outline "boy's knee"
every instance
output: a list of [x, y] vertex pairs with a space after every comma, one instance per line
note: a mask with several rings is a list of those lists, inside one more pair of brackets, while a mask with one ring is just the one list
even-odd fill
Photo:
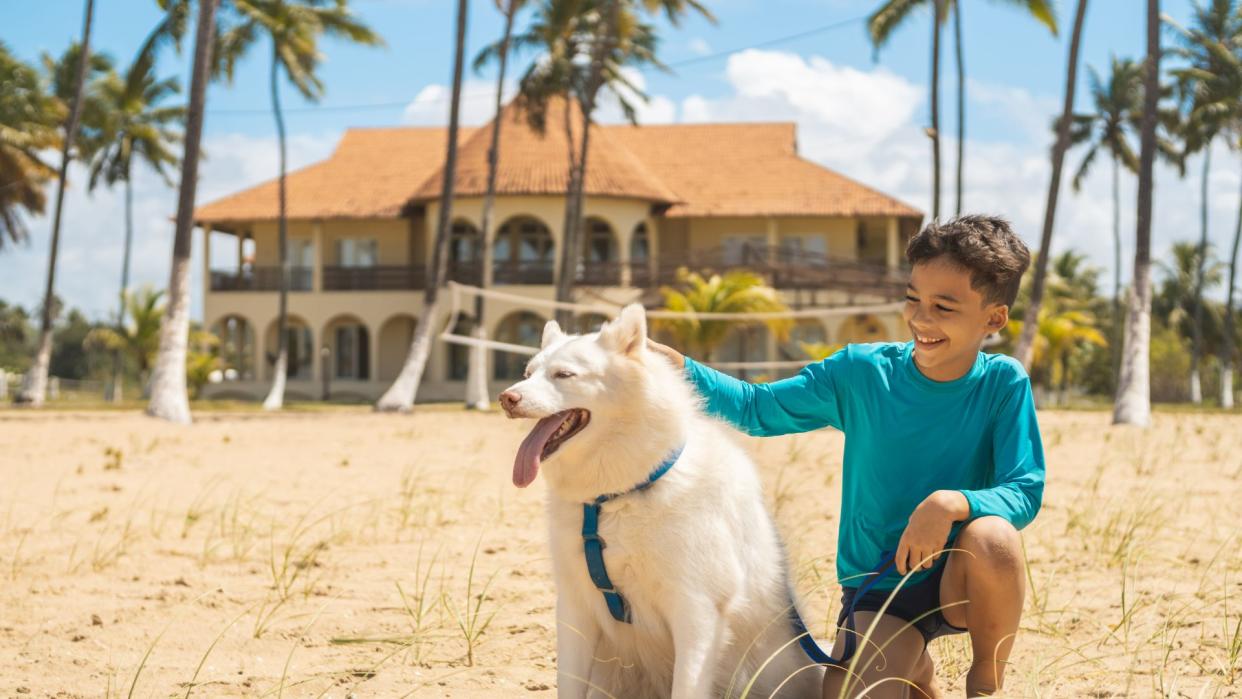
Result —
[[972, 521], [965, 525], [958, 536], [955, 548], [964, 550], [973, 565], [986, 567], [995, 570], [1021, 570], [1024, 565], [1020, 535], [1010, 522], [1000, 517], [986, 516]]

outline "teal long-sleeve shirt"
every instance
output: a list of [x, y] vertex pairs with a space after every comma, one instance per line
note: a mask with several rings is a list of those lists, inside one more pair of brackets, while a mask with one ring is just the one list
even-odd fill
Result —
[[[808, 365], [792, 378], [765, 384], [749, 384], [686, 358], [685, 373], [706, 400], [707, 411], [753, 436], [771, 436], [808, 431], [830, 426], [845, 433], [837, 570], [842, 585], [855, 586], [880, 563], [883, 552], [894, 552], [914, 508], [935, 490], [960, 490], [970, 504], [970, 519], [992, 515], [1002, 517], [1020, 529], [1032, 521], [1041, 506], [1045, 470], [1043, 452], [1029, 379], [1020, 364], [1008, 356], [980, 352], [970, 372], [954, 381], [938, 382], [925, 377], [913, 363], [913, 343], [879, 343], [848, 346], [823, 361]], [[875, 588], [892, 589], [900, 579], [892, 573]], [[913, 584], [930, 573], [924, 570], [911, 578]], [[951, 541], [962, 523], [956, 523], [951, 534]]]

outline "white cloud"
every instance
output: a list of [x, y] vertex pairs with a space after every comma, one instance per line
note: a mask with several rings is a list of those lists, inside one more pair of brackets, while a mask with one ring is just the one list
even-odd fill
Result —
[[[448, 124], [451, 90], [448, 85], [433, 84], [423, 87], [403, 111], [402, 124], [418, 126], [444, 126]], [[496, 81], [463, 80], [459, 120], [464, 126], [478, 126], [490, 121], [495, 111]], [[516, 81], [509, 79], [506, 83], [502, 92], [504, 102], [510, 101], [516, 92]]]
[[[124, 187], [85, 192], [85, 169], [75, 164], [70, 167], [56, 276], [56, 293], [71, 307], [84, 311], [89, 316], [101, 319], [114, 315], [121, 273], [124, 233]], [[157, 176], [140, 166], [134, 180], [134, 242], [131, 269], [131, 286], [150, 284], [159, 289], [167, 288], [172, 253], [173, 221], [177, 204], [177, 185], [168, 186]], [[232, 134], [208, 139], [203, 146], [205, 157], [201, 164], [197, 200], [200, 204], [274, 177], [278, 164], [276, 138], [260, 138]], [[46, 276], [54, 186], [49, 186], [47, 214], [30, 222], [30, 243], [11, 247], [0, 253], [0, 298], [32, 309], [41, 302]], [[289, 166], [291, 170], [327, 157], [339, 139], [339, 134], [290, 136], [288, 143]], [[192, 316], [201, 317], [201, 241], [196, 234], [191, 267]]]

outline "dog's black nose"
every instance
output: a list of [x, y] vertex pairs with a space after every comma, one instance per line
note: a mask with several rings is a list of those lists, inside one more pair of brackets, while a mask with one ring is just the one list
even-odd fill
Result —
[[511, 414], [521, 400], [521, 394], [511, 390], [506, 390], [500, 394], [499, 399], [502, 407], [507, 413]]

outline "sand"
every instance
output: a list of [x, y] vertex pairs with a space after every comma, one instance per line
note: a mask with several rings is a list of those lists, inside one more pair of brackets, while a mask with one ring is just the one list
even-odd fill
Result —
[[[554, 595], [545, 543], [542, 481], [523, 491], [509, 483], [513, 453], [530, 424], [439, 406], [408, 416], [378, 416], [357, 408], [278, 414], [202, 412], [193, 428], [171, 426], [128, 412], [0, 412], [0, 697], [200, 696], [539, 697], [555, 693]], [[1024, 533], [1032, 584], [1008, 682], [1007, 697], [1242, 696], [1242, 527], [1242, 419], [1238, 415], [1158, 414], [1150, 431], [1110, 428], [1105, 412], [1041, 413], [1050, 480], [1042, 514]], [[842, 435], [825, 432], [762, 440], [738, 436], [760, 464], [769, 501], [797, 565], [798, 583], [815, 633], [826, 638], [839, 596], [831, 574], [839, 496]], [[959, 695], [969, 655], [963, 636], [933, 643], [940, 678]]]

